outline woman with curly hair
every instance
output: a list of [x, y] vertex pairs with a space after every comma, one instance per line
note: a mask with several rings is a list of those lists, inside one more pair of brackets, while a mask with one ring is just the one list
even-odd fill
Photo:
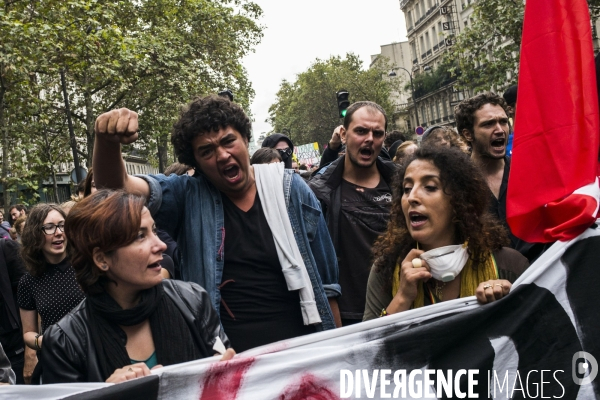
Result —
[[[30, 380], [37, 361], [36, 352], [42, 349], [43, 335], [47, 328], [59, 320], [76, 306], [84, 299], [84, 295], [75, 279], [75, 274], [67, 255], [68, 243], [64, 230], [66, 215], [59, 205], [53, 204], [38, 204], [29, 213], [23, 230], [21, 255], [28, 271], [20, 280], [18, 290], [18, 301], [22, 323], [24, 341], [26, 345], [25, 356], [24, 377], [26, 382]], [[41, 318], [41, 332], [38, 327], [38, 313]]]
[[483, 177], [465, 153], [457, 149], [443, 146], [426, 146], [416, 151], [399, 169], [394, 185], [394, 197], [390, 219], [387, 230], [378, 240], [374, 247], [375, 263], [369, 277], [364, 320], [408, 310], [448, 300], [475, 295], [480, 303], [492, 302], [509, 294], [512, 282], [529, 266], [527, 260], [519, 252], [503, 246], [508, 243], [506, 230], [488, 212], [489, 191]]

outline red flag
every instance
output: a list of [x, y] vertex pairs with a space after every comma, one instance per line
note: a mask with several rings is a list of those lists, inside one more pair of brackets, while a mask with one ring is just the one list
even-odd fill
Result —
[[[522, 39], [513, 155], [507, 194], [507, 220], [514, 235], [528, 242], [550, 242], [558, 240], [569, 240], [579, 235], [595, 221], [598, 205], [598, 186], [595, 182], [598, 156], [599, 113], [590, 17], [586, 0], [527, 0]], [[584, 186], [584, 193], [573, 193]]]

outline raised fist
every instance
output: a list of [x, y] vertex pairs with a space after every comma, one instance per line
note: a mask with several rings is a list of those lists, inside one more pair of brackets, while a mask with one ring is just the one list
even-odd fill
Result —
[[121, 109], [109, 111], [101, 115], [96, 119], [95, 126], [95, 133], [97, 137], [114, 143], [129, 144], [135, 142], [138, 137], [138, 114], [125, 108], [121, 108]]

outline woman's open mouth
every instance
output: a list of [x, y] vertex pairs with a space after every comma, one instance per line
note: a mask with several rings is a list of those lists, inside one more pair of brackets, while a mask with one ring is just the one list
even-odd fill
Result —
[[410, 223], [411, 227], [416, 228], [421, 226], [427, 222], [428, 218], [424, 215], [417, 212], [410, 212], [409, 215]]
[[162, 268], [160, 264], [160, 262], [155, 262], [155, 263], [148, 265], [148, 269], [158, 269], [160, 270]]
[[52, 247], [56, 249], [61, 249], [63, 247], [64, 241], [65, 240], [55, 240], [57, 241], [52, 241]]

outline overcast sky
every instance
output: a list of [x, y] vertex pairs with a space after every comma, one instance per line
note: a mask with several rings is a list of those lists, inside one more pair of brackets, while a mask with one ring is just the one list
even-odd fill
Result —
[[247, 70], [256, 94], [251, 108], [254, 117], [253, 128], [255, 140], [263, 132], [270, 132], [271, 126], [264, 120], [268, 118], [268, 108], [275, 102], [276, 94], [283, 79], [294, 81], [297, 74], [307, 70], [316, 58], [327, 59], [332, 55], [344, 56], [348, 52], [353, 52], [363, 60], [366, 69], [369, 65], [371, 55], [379, 53], [382, 45], [406, 40], [406, 27], [403, 14], [400, 10], [398, 0], [254, 0], [262, 9], [264, 14], [260, 21], [264, 28], [262, 40], [253, 53], [244, 59], [243, 63]]

